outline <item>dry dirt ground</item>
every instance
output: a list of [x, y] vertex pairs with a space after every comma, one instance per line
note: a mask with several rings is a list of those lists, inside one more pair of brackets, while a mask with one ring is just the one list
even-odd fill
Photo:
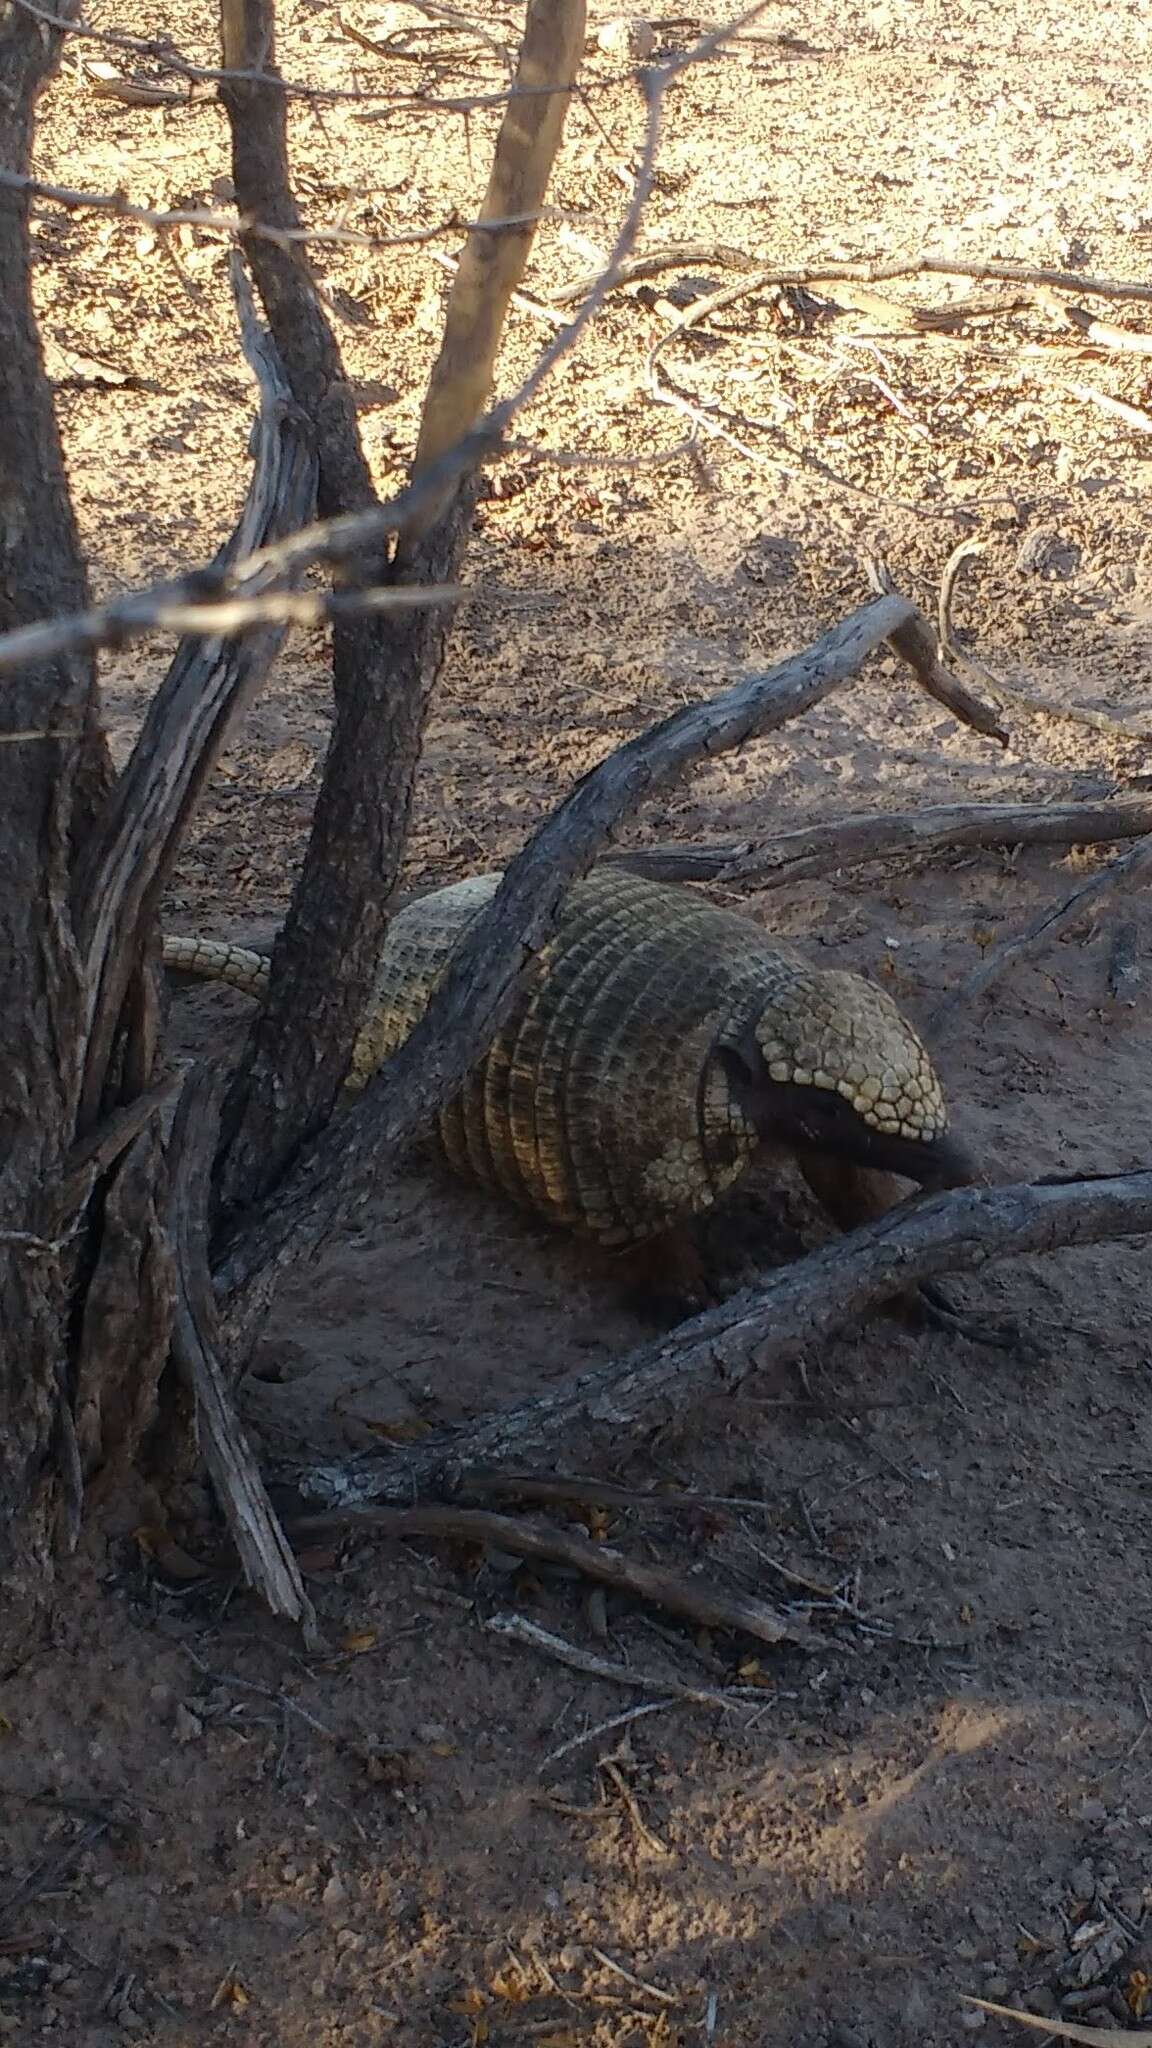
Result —
[[[1141, 2012], [1152, 1882], [1150, 1317], [1143, 1245], [1015, 1263], [957, 1291], [1030, 1330], [1027, 1355], [879, 1321], [652, 1434], [596, 1453], [600, 1475], [744, 1503], [602, 1519], [621, 1544], [779, 1599], [811, 1597], [825, 1650], [755, 1655], [493, 1556], [364, 1542], [308, 1561], [332, 1654], [308, 1660], [225, 1582], [178, 1578], [127, 1528], [102, 1561], [100, 1598], [71, 1595], [0, 1691], [7, 1911], [0, 1932], [0, 2038], [304, 2048], [533, 2043], [899, 2048], [1018, 2033], [962, 2004], [966, 1992], [1125, 2027]], [[959, 586], [956, 624], [993, 673], [1056, 704], [1110, 712], [1127, 735], [1014, 708], [1006, 752], [959, 728], [884, 659], [803, 724], [713, 765], [639, 823], [642, 837], [749, 838], [782, 824], [961, 797], [1060, 799], [1147, 779], [1152, 753], [1152, 559], [1144, 491], [1152, 442], [1084, 393], [1146, 403], [1148, 356], [1085, 346], [1052, 305], [1015, 286], [935, 277], [882, 286], [887, 306], [811, 315], [760, 290], [675, 342], [662, 361], [684, 404], [655, 403], [644, 361], [692, 293], [734, 275], [704, 255], [610, 301], [519, 428], [539, 448], [644, 457], [633, 469], [509, 461], [482, 504], [465, 608], [433, 713], [406, 883], [421, 887], [501, 862], [579, 775], [625, 737], [751, 664], [790, 652], [863, 598], [871, 552], [926, 606], [959, 539], [984, 543]], [[769, 7], [752, 33], [676, 87], [642, 245], [729, 244], [778, 265], [920, 252], [1149, 279], [1148, 15], [1140, 0], [1087, 10], [1059, 0]], [[501, 1403], [639, 1339], [606, 1274], [516, 1218], [418, 1168], [383, 1188], [357, 1234], [287, 1283], [246, 1394], [268, 1458], [348, 1452]], [[36, 228], [38, 301], [95, 588], [107, 593], [212, 554], [244, 492], [251, 399], [228, 300], [224, 241], [45, 208]], [[1152, 1157], [1147, 994], [1110, 998], [1107, 963], [1118, 926], [1152, 939], [1145, 897], [1110, 905], [949, 1025], [938, 1054], [961, 1121], [999, 1175], [1131, 1167]], [[1063, 897], [1108, 854], [1102, 849], [890, 865], [748, 899], [751, 914], [873, 972], [921, 1019], [989, 943]], [[164, 910], [171, 928], [265, 938], [284, 910], [307, 830], [331, 716], [322, 636], [298, 635], [213, 780]], [[421, 116], [375, 100], [293, 101], [296, 182], [309, 220], [384, 235], [469, 213], [481, 196], [494, 117]], [[91, 63], [134, 60], [76, 40], [38, 141], [41, 177], [165, 206], [226, 200], [226, 127], [210, 97], [138, 109], [101, 96]], [[402, 476], [445, 298], [451, 235], [421, 246], [317, 252], [381, 489]], [[291, 79], [379, 93], [499, 87], [499, 53], [405, 8], [286, 0], [280, 60]], [[540, 303], [602, 256], [625, 206], [643, 115], [617, 59], [592, 50], [527, 287]], [[484, 1631], [506, 1609], [656, 1676], [629, 1689], [582, 1676]], [[107, 717], [122, 756], [167, 653], [147, 644], [106, 663]], [[726, 1712], [681, 1702], [548, 1760], [561, 1744], [660, 1692], [663, 1678], [748, 1689]], [[173, 1006], [183, 1052], [234, 1042], [244, 1003], [208, 991]], [[211, 10], [176, 0], [163, 26], [187, 55], [214, 61]], [[511, 389], [552, 329], [518, 309], [500, 372]], [[968, 304], [959, 329], [901, 328], [892, 308]], [[148, 9], [96, 0], [95, 25], [155, 33]], [[658, 51], [683, 50], [720, 12], [658, 23]], [[1152, 311], [1088, 300], [1093, 313], [1137, 332]], [[853, 1611], [799, 1590], [780, 1567], [837, 1590]], [[384, 58], [351, 41], [346, 26], [400, 40]], [[697, 430], [697, 454], [649, 461]], [[501, 9], [483, 17], [498, 42], [517, 26]]]

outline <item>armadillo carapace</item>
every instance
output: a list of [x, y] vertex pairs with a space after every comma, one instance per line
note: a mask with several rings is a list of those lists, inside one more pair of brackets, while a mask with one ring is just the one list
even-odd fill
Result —
[[[745, 917], [716, 907], [687, 889], [651, 882], [608, 864], [571, 887], [555, 934], [489, 1050], [439, 1120], [447, 1158], [460, 1173], [608, 1246], [639, 1245], [708, 1208], [739, 1179], [764, 1141], [785, 1145], [801, 1160], [841, 1160], [939, 1187], [972, 1177], [968, 1162], [948, 1136], [948, 1116], [939, 1083], [920, 1039], [885, 992], [855, 973], [815, 968]], [[465, 929], [491, 900], [501, 876], [489, 873], [446, 887], [406, 906], [388, 928], [369, 1015], [353, 1054], [348, 1086], [360, 1087], [413, 1030]], [[270, 965], [262, 955], [194, 939], [165, 939], [164, 963], [262, 994]]]

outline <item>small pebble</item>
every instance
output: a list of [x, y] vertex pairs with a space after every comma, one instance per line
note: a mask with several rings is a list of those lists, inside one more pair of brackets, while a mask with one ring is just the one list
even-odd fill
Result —
[[1104, 1803], [1098, 1799], [1087, 1798], [1082, 1801], [1080, 1809], [1080, 1818], [1084, 1821], [1094, 1825], [1102, 1822], [1107, 1818], [1107, 1809]]
[[1003, 2002], [1008, 1999], [1010, 1987], [1008, 1979], [998, 1972], [992, 1971], [985, 1977], [984, 1988], [984, 1996], [995, 2002]]
[[976, 2031], [984, 2027], [987, 2016], [978, 2008], [966, 2007], [961, 2015], [961, 2025], [968, 2031]]

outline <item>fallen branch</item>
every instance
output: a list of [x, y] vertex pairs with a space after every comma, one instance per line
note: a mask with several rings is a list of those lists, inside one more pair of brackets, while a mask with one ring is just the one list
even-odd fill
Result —
[[794, 1620], [762, 1600], [730, 1593], [663, 1568], [646, 1564], [589, 1538], [483, 1509], [449, 1506], [366, 1509], [346, 1515], [310, 1516], [289, 1525], [289, 1536], [310, 1540], [339, 1531], [367, 1530], [394, 1539], [425, 1537], [491, 1546], [516, 1556], [563, 1564], [600, 1584], [671, 1612], [699, 1626], [743, 1633], [769, 1644], [787, 1642], [812, 1648], [822, 1640], [802, 1620]]
[[517, 1614], [506, 1613], [493, 1616], [483, 1624], [487, 1633], [533, 1648], [586, 1675], [701, 1705], [730, 1709], [734, 1702], [722, 1692], [690, 1686], [679, 1680], [653, 1674], [581, 1649]]
[[942, 655], [964, 669], [1006, 707], [1053, 720], [1063, 720], [1091, 730], [1104, 732], [1114, 738], [1127, 738], [1143, 745], [1152, 740], [1152, 730], [1084, 707], [1058, 704], [1003, 681], [982, 662], [958, 646], [952, 633], [951, 606], [960, 569], [966, 562], [985, 554], [987, 543], [968, 538], [958, 544], [944, 565], [938, 597], [937, 622]]
[[971, 972], [935, 1011], [928, 1026], [936, 1037], [963, 1008], [984, 993], [1012, 967], [1035, 957], [1082, 918], [1087, 908], [1152, 868], [1152, 835], [1139, 840], [1129, 851], [1115, 860], [1059, 905], [1047, 910], [1028, 927], [989, 950], [978, 967]]
[[939, 667], [928, 625], [908, 601], [889, 595], [863, 608], [808, 649], [765, 673], [749, 676], [712, 701], [687, 707], [618, 749], [588, 775], [510, 863], [490, 906], [465, 933], [422, 1021], [364, 1091], [353, 1117], [340, 1120], [318, 1139], [303, 1161], [247, 1222], [216, 1281], [221, 1290], [233, 1291], [277, 1266], [326, 1231], [377, 1183], [383, 1156], [411, 1138], [451, 1096], [506, 1016], [531, 958], [554, 931], [570, 882], [588, 871], [605, 843], [641, 802], [678, 778], [693, 764], [774, 730], [812, 707], [858, 670], [871, 650], [888, 641], [912, 666], [921, 685], [977, 730], [1003, 737], [994, 716]]
[[[613, 292], [659, 272], [699, 262], [711, 262], [745, 271], [749, 279], [742, 291], [776, 287], [799, 288], [840, 281], [876, 284], [906, 277], [933, 275], [964, 277], [978, 282], [999, 281], [1112, 300], [1152, 303], [1152, 285], [1000, 261], [924, 256], [869, 262], [816, 262], [799, 266], [759, 266], [754, 258], [723, 245], [682, 244], [638, 258], [613, 280]], [[553, 295], [552, 304], [576, 303], [595, 281], [584, 276]]]
[[1087, 308], [1066, 303], [1053, 294], [1042, 289], [1037, 292], [1038, 299], [1056, 318], [1065, 321], [1087, 345], [1113, 352], [1133, 353], [1145, 356], [1152, 355], [1152, 334], [1122, 328], [1096, 319]]
[[708, 1392], [732, 1389], [751, 1372], [782, 1365], [879, 1305], [939, 1275], [976, 1270], [991, 1261], [1152, 1233], [1152, 1170], [1092, 1180], [965, 1190], [905, 1203], [887, 1215], [773, 1274], [760, 1289], [743, 1293], [624, 1358], [567, 1380], [529, 1401], [392, 1456], [310, 1468], [296, 1479], [305, 1498], [342, 1510], [376, 1500], [410, 1501], [414, 1494], [460, 1485], [470, 1468], [534, 1461], [580, 1441], [590, 1431], [607, 1431], [612, 1437], [686, 1412]]
[[1147, 412], [1100, 391], [1092, 385], [1077, 383], [1068, 383], [1065, 387], [1071, 395], [1091, 404], [1120, 421], [1131, 429], [1142, 434], [1152, 434], [1152, 416]]
[[1104, 844], [1152, 833], [1152, 796], [1116, 797], [1061, 804], [962, 803], [887, 814], [861, 813], [781, 833], [759, 843], [639, 847], [610, 852], [605, 858], [655, 879], [708, 882], [768, 890], [882, 860], [926, 859], [967, 849], [1048, 845], [1065, 847]]

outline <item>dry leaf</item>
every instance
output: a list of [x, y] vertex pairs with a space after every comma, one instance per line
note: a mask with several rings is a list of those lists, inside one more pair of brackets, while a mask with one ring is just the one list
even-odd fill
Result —
[[1142, 1969], [1134, 1968], [1130, 1973], [1124, 1989], [1124, 1997], [1134, 2018], [1139, 2019], [1144, 2016], [1152, 1989], [1152, 1978]]
[[477, 1987], [471, 1987], [457, 1999], [448, 2002], [448, 2010], [455, 2014], [469, 2016], [482, 2011], [486, 2002], [485, 1994]]
[[231, 1970], [220, 1982], [210, 2002], [210, 2010], [219, 2010], [223, 2007], [228, 2006], [235, 2010], [243, 2010], [250, 2004], [250, 1994]]
[[497, 1973], [490, 1981], [489, 1988], [493, 1996], [511, 2004], [524, 2003], [530, 1995], [520, 1971], [509, 1969]]
[[372, 1629], [347, 1634], [342, 1640], [341, 1649], [350, 1654], [363, 1654], [376, 1648], [378, 1641], [378, 1633]]
[[417, 1441], [431, 1432], [433, 1425], [430, 1421], [419, 1419], [394, 1422], [357, 1418], [367, 1430], [383, 1440], [403, 1444]]
[[0, 1711], [0, 1737], [8, 1737], [14, 1735], [15, 1729], [14, 1724], [6, 1714]]
[[970, 1995], [964, 1995], [965, 2003], [999, 2018], [1012, 2020], [1048, 2036], [1083, 2044], [1085, 2048], [1152, 2048], [1152, 2030], [1133, 2030], [1118, 2028], [1098, 2028], [1033, 2014], [987, 2001]]

